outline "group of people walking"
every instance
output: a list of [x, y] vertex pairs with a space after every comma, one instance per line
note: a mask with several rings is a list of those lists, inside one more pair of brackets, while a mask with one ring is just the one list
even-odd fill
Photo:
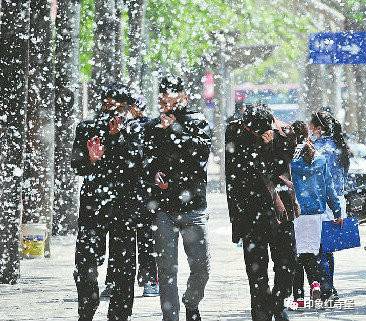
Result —
[[[199, 304], [203, 298], [210, 271], [210, 258], [207, 226], [208, 220], [206, 196], [207, 166], [211, 144], [211, 129], [202, 114], [190, 108], [188, 96], [181, 78], [172, 75], [162, 78], [159, 89], [160, 118], [148, 119], [144, 114], [145, 104], [126, 85], [114, 84], [105, 89], [101, 96], [102, 108], [92, 120], [82, 122], [77, 126], [71, 163], [77, 174], [85, 177], [81, 188], [74, 276], [78, 293], [78, 304], [79, 321], [92, 321], [99, 304], [98, 267], [103, 264], [106, 253], [108, 236], [109, 250], [106, 289], [101, 296], [110, 296], [108, 321], [128, 321], [132, 314], [137, 252], [139, 265], [138, 280], [146, 296], [160, 295], [161, 307], [164, 321], [179, 321], [180, 306], [177, 284], [178, 264], [178, 241], [181, 234], [190, 269], [186, 292], [182, 299], [185, 307], [187, 321], [200, 321]], [[297, 220], [308, 218], [319, 225], [326, 215], [340, 225], [345, 214], [344, 201], [344, 177], [349, 165], [349, 151], [342, 135], [340, 125], [330, 114], [323, 112], [314, 113], [309, 126], [301, 122], [286, 124], [276, 119], [266, 105], [243, 105], [227, 124], [225, 160], [227, 195], [233, 242], [243, 241], [244, 256], [250, 287], [253, 321], [288, 320], [283, 301], [293, 293], [299, 305], [304, 298], [304, 268], [307, 273], [313, 298], [336, 298], [337, 294], [333, 284], [334, 260], [332, 253], [322, 253], [320, 241], [317, 250], [297, 254], [297, 249], [304, 240], [302, 235], [296, 233]], [[270, 247], [275, 272], [274, 289], [269, 289], [268, 270], [268, 246]], [[308, 232], [315, 237], [320, 230], [315, 228]]]
[[[226, 175], [227, 197], [232, 228], [233, 242], [243, 241], [245, 263], [250, 286], [252, 321], [281, 321], [289, 320], [285, 307], [285, 299], [293, 294], [296, 307], [304, 307], [304, 270], [306, 271], [312, 300], [334, 301], [339, 299], [333, 282], [334, 270], [334, 260], [333, 253], [323, 252], [321, 243], [322, 221], [327, 220], [337, 224], [343, 224], [343, 219], [346, 215], [346, 203], [344, 195], [345, 180], [350, 162], [351, 154], [343, 136], [340, 123], [329, 113], [322, 111], [313, 113], [308, 125], [301, 121], [288, 125], [275, 118], [266, 105], [238, 105], [237, 112], [231, 119], [226, 129]], [[268, 274], [268, 247], [270, 248], [274, 269], [274, 286], [270, 290]]]
[[143, 285], [149, 284], [146, 295], [154, 295], [159, 286], [162, 312], [164, 321], [178, 321], [180, 308], [177, 284], [178, 262], [178, 241], [181, 234], [191, 271], [183, 301], [186, 308], [187, 320], [201, 320], [198, 306], [204, 295], [204, 291], [209, 275], [209, 256], [207, 236], [206, 190], [207, 178], [207, 164], [210, 152], [211, 140], [210, 128], [203, 115], [189, 108], [189, 103], [182, 78], [170, 76], [162, 78], [159, 90], [160, 117], [150, 120], [144, 116], [144, 105], [127, 86], [113, 84], [102, 93], [102, 109], [93, 120], [82, 122], [77, 126], [71, 165], [79, 175], [84, 176], [84, 181], [81, 189], [74, 276], [78, 293], [79, 321], [91, 321], [99, 304], [98, 266], [102, 265], [106, 252], [106, 239], [109, 234], [109, 252], [107, 281], [110, 297], [108, 321], [127, 321], [131, 315], [134, 297], [134, 285], [136, 274], [136, 246], [139, 250], [139, 282]]

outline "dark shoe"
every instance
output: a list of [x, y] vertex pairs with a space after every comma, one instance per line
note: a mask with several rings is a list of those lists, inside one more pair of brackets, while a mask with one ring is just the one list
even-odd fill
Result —
[[113, 285], [109, 284], [107, 284], [105, 289], [104, 289], [100, 295], [100, 299], [101, 298], [107, 299], [110, 298], [113, 288]]
[[330, 301], [334, 303], [334, 301], [338, 301], [340, 299], [338, 294], [336, 290], [334, 289], [335, 290], [325, 292], [324, 294], [322, 291], [322, 301]]
[[333, 294], [335, 293], [331, 294], [329, 298], [328, 299], [328, 300], [333, 302], [334, 303], [335, 301], [339, 301], [340, 299], [338, 295], [339, 294]]
[[284, 309], [283, 311], [279, 313], [275, 313], [274, 316], [275, 321], [290, 321], [289, 317], [286, 311]]
[[198, 309], [194, 310], [190, 310], [186, 309], [186, 320], [189, 321], [201, 321], [201, 319], [200, 314]]
[[255, 321], [272, 321], [272, 318], [273, 314], [269, 311], [268, 311], [261, 309], [258, 308], [258, 309], [255, 308], [251, 310], [252, 320]]
[[143, 297], [156, 297], [160, 295], [159, 292], [160, 294], [159, 288], [159, 284], [157, 283], [153, 283], [149, 282], [145, 284], [144, 287]]
[[332, 292], [332, 296], [334, 301], [336, 301], [340, 299], [337, 291], [333, 286]]

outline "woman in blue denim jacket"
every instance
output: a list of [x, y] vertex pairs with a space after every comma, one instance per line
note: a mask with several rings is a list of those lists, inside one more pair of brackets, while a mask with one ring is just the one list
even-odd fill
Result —
[[304, 307], [304, 269], [305, 269], [311, 290], [311, 297], [313, 300], [320, 299], [321, 295], [320, 285], [322, 285], [323, 295], [327, 295], [327, 289], [329, 285], [321, 272], [318, 259], [321, 238], [322, 214], [325, 213], [327, 204], [332, 211], [333, 220], [341, 217], [341, 206], [335, 190], [327, 162], [325, 157], [319, 153], [315, 151], [313, 144], [308, 138], [308, 130], [305, 122], [297, 121], [291, 126], [293, 127], [299, 143], [298, 147], [291, 165], [291, 169], [294, 187], [297, 199], [301, 209], [301, 216], [295, 220], [295, 232], [298, 254], [298, 264], [295, 273], [293, 288], [294, 301], [297, 307]]
[[[320, 153], [325, 156], [327, 161], [337, 195], [340, 201], [342, 209], [341, 217], [336, 221], [342, 225], [343, 219], [347, 216], [346, 212], [345, 185], [350, 162], [351, 152], [344, 138], [341, 125], [330, 113], [323, 111], [312, 113], [309, 129], [312, 131], [312, 138], [316, 150]], [[334, 258], [333, 253], [321, 253], [321, 261], [322, 267], [328, 278], [329, 283], [332, 288], [332, 299], [338, 299], [338, 294], [334, 286]], [[331, 220], [329, 208], [324, 215], [324, 220]]]

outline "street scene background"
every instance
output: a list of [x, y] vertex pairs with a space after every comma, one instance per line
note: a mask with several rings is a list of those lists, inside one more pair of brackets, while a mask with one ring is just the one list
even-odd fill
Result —
[[[21, 265], [22, 277], [17, 285], [0, 287], [1, 304], [0, 311], [0, 320], [9, 321], [34, 321], [38, 320], [57, 321], [71, 321], [77, 319], [77, 295], [72, 276], [73, 270], [73, 254], [75, 243], [75, 237], [59, 237], [54, 240], [53, 246], [55, 253], [50, 260], [22, 261]], [[242, 248], [231, 243], [231, 228], [228, 222], [227, 210], [225, 196], [218, 194], [210, 194], [208, 200], [210, 217], [209, 222], [209, 236], [211, 251], [212, 267], [210, 279], [207, 286], [205, 298], [202, 303], [201, 312], [204, 319], [210, 321], [228, 321], [251, 320], [250, 311], [250, 298], [248, 280], [246, 275]], [[341, 300], [354, 300], [355, 306], [350, 309], [320, 309], [305, 309], [301, 311], [291, 312], [290, 316], [293, 321], [307, 320], [312, 321], [336, 320], [341, 321], [362, 321], [366, 319], [366, 268], [365, 251], [362, 247], [336, 253], [336, 284]], [[133, 320], [161, 321], [160, 303], [158, 298], [142, 298], [142, 288], [136, 288]], [[189, 272], [182, 244], [180, 244], [179, 275], [178, 286], [182, 295]], [[108, 301], [102, 301], [95, 317], [96, 321], [104, 321], [108, 306]], [[106, 270], [106, 263], [100, 269], [99, 283], [103, 286]], [[361, 233], [362, 244], [366, 243], [366, 226], [361, 226]], [[272, 264], [270, 263], [270, 279], [273, 279]]]
[[[235, 105], [260, 102], [268, 105], [276, 117], [288, 123], [298, 120], [309, 121], [312, 111], [327, 110], [342, 124], [352, 155], [346, 190], [348, 214], [359, 219], [362, 247], [336, 253], [336, 283], [341, 299], [354, 300], [354, 309], [314, 309], [291, 312], [292, 320], [366, 320], [366, 225], [366, 122], [366, 0], [87, 0], [77, 1], [49, 0], [0, 0], [0, 189], [0, 320], [75, 320], [77, 313], [76, 289], [72, 277], [81, 179], [71, 170], [70, 161], [76, 125], [94, 115], [101, 107], [100, 88], [114, 82], [127, 84], [145, 97], [148, 117], [159, 116], [158, 87], [162, 76], [168, 73], [180, 75], [186, 83], [191, 106], [205, 114], [212, 130], [212, 148], [208, 172], [209, 176], [208, 195], [212, 260], [212, 272], [201, 311], [206, 320], [250, 320], [250, 294], [241, 248], [231, 243], [231, 233], [225, 193], [225, 131], [227, 120], [235, 112]], [[139, 296], [141, 289], [136, 289], [137, 296], [134, 307], [134, 320], [161, 320], [158, 298], [145, 299]], [[42, 229], [44, 249], [32, 260], [24, 252], [24, 235], [32, 228]], [[188, 274], [187, 262], [181, 254], [179, 278], [181, 292]], [[106, 300], [97, 311], [96, 320], [104, 320], [107, 308]], [[103, 285], [105, 270], [105, 265], [100, 270], [100, 280]]]

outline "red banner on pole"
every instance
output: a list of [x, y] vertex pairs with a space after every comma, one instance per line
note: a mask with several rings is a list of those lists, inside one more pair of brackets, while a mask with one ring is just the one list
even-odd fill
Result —
[[214, 77], [213, 73], [209, 72], [207, 72], [204, 78], [204, 99], [207, 100], [212, 100], [214, 97]]

